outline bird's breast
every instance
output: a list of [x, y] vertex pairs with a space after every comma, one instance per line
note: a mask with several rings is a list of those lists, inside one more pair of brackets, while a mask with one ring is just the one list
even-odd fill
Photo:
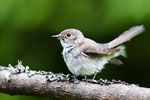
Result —
[[62, 54], [67, 65], [68, 62], [73, 61], [76, 57], [77, 59], [77, 54], [76, 56], [77, 53], [75, 47], [76, 46], [71, 45], [69, 46], [64, 48]]
[[70, 72], [74, 74], [75, 75], [80, 75], [82, 76], [95, 74], [93, 73], [97, 72], [102, 69], [104, 64], [108, 62], [107, 61], [106, 59], [92, 59], [81, 54], [79, 50], [75, 47], [74, 46], [70, 46], [68, 47], [63, 49], [63, 52], [62, 52], [64, 60]]
[[81, 58], [80, 60], [81, 56], [78, 54], [80, 54], [78, 50], [75, 48], [77, 47], [71, 46], [67, 48], [64, 48], [62, 54], [65, 62], [68, 68], [73, 74], [77, 75], [77, 72], [81, 69], [82, 69], [83, 66], [82, 65]]

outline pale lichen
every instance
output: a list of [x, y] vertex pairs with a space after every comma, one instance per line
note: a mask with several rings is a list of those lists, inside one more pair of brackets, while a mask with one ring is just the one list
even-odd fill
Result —
[[66, 75], [62, 73], [58, 73], [54, 74], [53, 72], [40, 71], [36, 71], [30, 70], [29, 66], [26, 66], [22, 65], [22, 61], [19, 61], [18, 59], [18, 64], [14, 66], [13, 67], [10, 63], [6, 69], [8, 70], [13, 74], [25, 73], [29, 76], [27, 77], [31, 77], [35, 75], [44, 75], [48, 82], [49, 80], [49, 82], [56, 81], [66, 81], [70, 82], [79, 83], [79, 81], [83, 81], [93, 83], [104, 85], [117, 84], [122, 84], [129, 85], [129, 84], [123, 81], [119, 80], [115, 80], [113, 79], [112, 81], [108, 81], [106, 78], [105, 80], [101, 78], [98, 80], [89, 79], [83, 78], [85, 77], [80, 78], [76, 76], [68, 74]]

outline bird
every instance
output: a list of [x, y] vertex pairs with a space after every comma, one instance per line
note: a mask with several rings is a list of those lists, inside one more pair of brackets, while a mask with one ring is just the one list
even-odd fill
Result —
[[111, 63], [119, 65], [123, 62], [116, 58], [119, 56], [121, 56], [126, 57], [126, 53], [125, 51], [126, 47], [123, 45], [122, 44], [130, 40], [134, 37], [140, 34], [145, 30], [144, 25], [138, 25], [140, 26], [136, 26], [132, 27], [123, 33], [113, 40], [107, 43], [98, 43], [91, 39], [85, 37], [81, 31], [77, 29], [72, 28], [66, 29], [60, 33], [56, 35], [53, 35], [51, 36], [56, 38], [61, 41], [60, 42], [63, 48], [62, 54], [65, 62], [69, 70], [73, 75], [78, 76], [89, 76], [94, 75], [93, 78], [94, 80], [96, 76], [102, 69], [103, 69], [106, 64]]

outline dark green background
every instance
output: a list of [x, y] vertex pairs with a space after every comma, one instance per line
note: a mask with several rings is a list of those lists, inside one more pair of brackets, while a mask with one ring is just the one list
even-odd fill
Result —
[[[126, 30], [133, 26], [143, 24], [147, 30], [145, 32], [131, 41], [126, 43], [127, 49], [128, 58], [127, 59], [120, 57], [120, 58], [124, 63], [124, 65], [118, 66], [108, 64], [104, 70], [99, 74], [98, 74], [97, 78], [102, 78], [110, 80], [113, 79], [118, 79], [126, 81], [126, 82], [138, 84], [145, 87], [150, 87], [150, 23], [150, 0], [0, 0], [0, 65], [6, 66], [9, 64], [16, 65], [18, 59], [23, 61], [23, 64], [30, 66], [31, 69], [36, 70], [40, 70], [51, 71], [57, 73], [62, 72], [66, 74], [70, 73], [67, 68], [64, 62], [61, 54], [62, 48], [58, 40], [51, 38], [51, 35], [56, 34], [67, 28], [76, 28], [82, 31], [86, 37], [93, 39], [98, 42], [104, 43], [110, 41]], [[0, 93], [0, 100], [26, 100], [24, 99], [33, 100], [33, 99], [40, 100], [43, 98], [24, 96], [11, 96], [4, 94]]]

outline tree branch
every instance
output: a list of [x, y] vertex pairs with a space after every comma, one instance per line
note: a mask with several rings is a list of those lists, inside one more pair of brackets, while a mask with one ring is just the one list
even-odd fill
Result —
[[[36, 96], [52, 98], [57, 98], [63, 100], [149, 100], [150, 98], [150, 89], [146, 88], [139, 87], [135, 85], [116, 84], [104, 85], [97, 84], [86, 82], [80, 81], [76, 83], [67, 81], [67, 76], [63, 74], [61, 77], [59, 75], [55, 75], [55, 79], [51, 72], [48, 73], [40, 71], [41, 72], [37, 72], [29, 70], [28, 67], [24, 67], [20, 62], [15, 68], [10, 65], [7, 67], [0, 66], [0, 92], [5, 93], [12, 95], [25, 95]], [[59, 80], [56, 79], [59, 78]]]

